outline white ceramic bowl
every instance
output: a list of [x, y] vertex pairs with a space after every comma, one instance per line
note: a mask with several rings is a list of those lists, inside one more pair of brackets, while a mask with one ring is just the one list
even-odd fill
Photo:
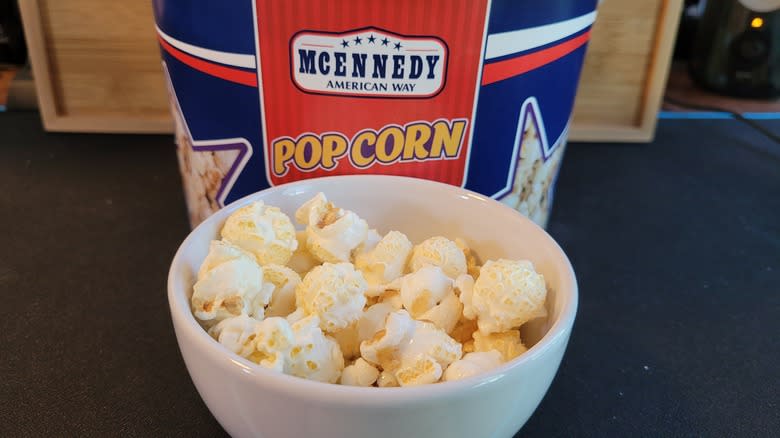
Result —
[[[418, 179], [384, 176], [341, 176], [301, 181], [265, 190], [244, 198], [222, 209], [197, 227], [182, 244], [173, 260], [168, 279], [169, 304], [179, 347], [194, 384], [208, 407], [222, 426], [234, 437], [399, 438], [510, 437], [526, 422], [545, 394], [558, 368], [568, 341], [577, 310], [577, 283], [570, 263], [560, 248], [546, 232], [515, 211], [493, 200], [456, 187]], [[230, 352], [210, 337], [197, 323], [190, 311], [189, 299], [197, 270], [227, 216], [239, 207], [257, 199], [278, 207], [292, 216], [296, 208], [321, 190], [337, 205], [355, 211], [382, 233], [395, 229], [405, 232], [414, 243], [435, 235], [465, 238], [483, 260], [499, 258], [528, 258], [546, 278], [549, 291], [547, 302], [549, 317], [526, 324], [522, 330], [524, 341], [533, 347], [518, 358], [488, 373], [463, 380], [408, 388], [360, 388], [314, 382], [266, 370]]]

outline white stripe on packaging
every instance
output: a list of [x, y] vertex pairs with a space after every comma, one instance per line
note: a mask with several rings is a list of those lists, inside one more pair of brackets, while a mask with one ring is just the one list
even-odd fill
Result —
[[518, 30], [488, 35], [485, 59], [491, 59], [511, 54], [525, 51], [560, 40], [576, 33], [588, 27], [595, 21], [596, 11], [560, 22]]
[[204, 59], [226, 65], [251, 69], [256, 69], [256, 60], [254, 55], [224, 52], [208, 49], [192, 45], [176, 39], [165, 33], [158, 27], [156, 26], [157, 31], [161, 38], [174, 47], [188, 54]]

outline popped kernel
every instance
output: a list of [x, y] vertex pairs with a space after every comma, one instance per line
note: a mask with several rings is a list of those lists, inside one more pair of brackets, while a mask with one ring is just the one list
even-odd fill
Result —
[[251, 315], [259, 319], [263, 319], [265, 306], [270, 300], [273, 289], [263, 284], [263, 270], [257, 263], [253, 256], [240, 248], [228, 242], [211, 241], [209, 252], [198, 273], [198, 278], [193, 288], [191, 303], [193, 314], [208, 327], [224, 319], [243, 314]]
[[361, 354], [364, 359], [379, 366], [385, 371], [392, 372], [400, 386], [410, 386], [436, 382], [440, 379], [443, 371], [449, 364], [461, 357], [461, 345], [431, 323], [412, 319], [407, 311], [401, 310], [389, 314], [386, 320], [385, 328], [376, 333], [373, 338], [361, 343]]
[[285, 317], [296, 310], [295, 299], [295, 289], [301, 282], [300, 276], [293, 270], [285, 266], [273, 264], [270, 264], [263, 267], [264, 277], [264, 281], [273, 285], [274, 289], [272, 295], [265, 312], [266, 317], [277, 316]]
[[221, 231], [222, 238], [240, 247], [253, 254], [261, 265], [272, 263], [283, 265], [287, 263], [298, 245], [295, 233], [295, 229], [289, 217], [282, 212], [279, 208], [265, 205], [262, 201], [256, 201], [237, 210], [228, 217]]
[[254, 345], [253, 340], [256, 326], [259, 321], [244, 314], [237, 316], [224, 319], [209, 329], [208, 333], [221, 344], [233, 352], [245, 358], [250, 356], [254, 350]]
[[464, 306], [464, 316], [471, 318], [477, 317], [479, 330], [484, 334], [506, 331], [520, 326], [530, 320], [540, 317], [546, 316], [545, 300], [547, 291], [543, 276], [535, 271], [532, 262], [525, 260], [518, 261], [503, 259], [488, 261], [482, 266], [479, 277], [469, 292], [468, 286], [461, 290], [460, 298]]
[[344, 356], [345, 360], [352, 360], [360, 355], [360, 343], [361, 341], [358, 335], [358, 321], [356, 321], [345, 328], [330, 333], [330, 335], [338, 344]]
[[289, 361], [289, 353], [293, 345], [295, 338], [291, 327], [285, 319], [280, 317], [269, 317], [260, 322], [256, 327], [254, 340], [255, 346], [255, 350], [249, 357], [250, 360], [263, 366], [281, 372], [283, 372]]
[[437, 266], [426, 265], [412, 273], [406, 275], [398, 280], [400, 295], [404, 307], [414, 318], [418, 318], [423, 314], [431, 309], [443, 300], [452, 291], [453, 283], [452, 279], [446, 276], [441, 267]]
[[395, 374], [400, 386], [411, 386], [436, 382], [440, 379], [444, 370], [453, 362], [461, 358], [462, 352], [462, 346], [443, 331], [430, 323], [422, 321], [416, 321], [414, 333], [409, 341], [403, 345], [399, 353], [400, 359], [400, 365]]
[[358, 358], [354, 363], [344, 368], [341, 377], [341, 384], [352, 386], [361, 386], [365, 387], [372, 386], [377, 380], [380, 374], [379, 370], [362, 358]]
[[209, 333], [220, 343], [233, 352], [254, 362], [264, 367], [280, 372], [284, 371], [289, 362], [289, 353], [295, 340], [293, 332], [289, 324], [284, 318], [272, 317], [259, 321], [246, 315], [242, 315], [225, 319], [210, 329]]
[[296, 305], [304, 310], [305, 315], [318, 315], [323, 330], [330, 333], [345, 328], [359, 319], [366, 300], [364, 295], [367, 285], [360, 272], [355, 270], [351, 264], [347, 263], [332, 264], [326, 262], [310, 271], [296, 289]]
[[286, 265], [301, 276], [303, 276], [320, 263], [309, 251], [306, 244], [306, 231], [296, 231], [297, 248]]
[[479, 259], [474, 251], [472, 251], [465, 241], [460, 238], [456, 238], [454, 241], [456, 245], [460, 248], [463, 253], [466, 260], [467, 274], [471, 275], [473, 278], [477, 278], [479, 275], [479, 270], [481, 267]]
[[355, 258], [362, 253], [366, 253], [374, 249], [378, 243], [382, 240], [382, 236], [377, 230], [372, 228], [367, 231], [366, 237], [363, 242], [358, 245], [353, 252], [353, 255]]
[[454, 292], [450, 291], [439, 303], [418, 317], [419, 320], [429, 321], [449, 334], [453, 331], [462, 313], [462, 305], [458, 297]]
[[395, 376], [400, 386], [414, 386], [435, 383], [441, 378], [443, 371], [441, 365], [432, 357], [428, 355], [416, 357], [408, 362], [402, 364], [400, 368], [395, 372]]
[[369, 285], [380, 285], [389, 283], [398, 278], [402, 275], [412, 249], [412, 244], [403, 232], [391, 231], [375, 243], [366, 245], [355, 253], [355, 267], [363, 273]]
[[385, 303], [390, 305], [396, 310], [401, 310], [403, 307], [403, 302], [400, 295], [400, 292], [396, 290], [386, 290], [379, 298], [379, 303]]
[[465, 349], [465, 344], [469, 342], [473, 342], [473, 336], [474, 332], [478, 330], [477, 321], [474, 319], [469, 319], [461, 316], [451, 333], [449, 333], [451, 337], [457, 341], [463, 344]]
[[465, 354], [462, 358], [452, 363], [446, 370], [443, 375], [443, 381], [450, 381], [463, 379], [486, 372], [501, 365], [502, 361], [501, 354], [494, 350], [484, 352], [473, 352]]
[[320, 328], [320, 320], [315, 314], [302, 319], [292, 325], [292, 329], [295, 339], [289, 354], [290, 360], [289, 373], [292, 375], [322, 382], [336, 383], [341, 375], [344, 365], [344, 358], [338, 343], [330, 337], [325, 335]]
[[374, 364], [382, 366], [385, 369], [393, 369], [397, 367], [396, 361], [398, 360], [397, 355], [400, 348], [401, 344], [409, 340], [414, 332], [415, 328], [415, 322], [405, 310], [391, 312], [386, 318], [384, 328], [375, 333], [372, 338], [361, 342], [360, 351], [363, 358]]
[[437, 236], [428, 239], [415, 246], [409, 260], [409, 268], [412, 272], [416, 271], [425, 266], [437, 266], [441, 268], [448, 277], [454, 279], [463, 274], [467, 271], [466, 259], [463, 253], [456, 243], [444, 237]]
[[378, 332], [383, 329], [388, 315], [397, 309], [386, 303], [378, 303], [366, 308], [357, 323], [357, 337], [360, 342], [370, 339]]
[[353, 212], [335, 207], [322, 193], [318, 193], [315, 197], [303, 204], [295, 214], [296, 220], [302, 224], [306, 225], [307, 248], [312, 255], [322, 262], [338, 263], [350, 261], [352, 251], [365, 241], [368, 231], [368, 226], [366, 222]]
[[517, 357], [527, 351], [527, 347], [522, 343], [519, 330], [514, 329], [498, 333], [492, 333], [486, 336], [479, 331], [473, 332], [474, 347], [474, 351], [479, 352], [485, 352], [494, 350], [500, 353], [504, 362], [509, 361]]
[[394, 374], [388, 371], [382, 371], [379, 376], [376, 383], [378, 387], [396, 387], [400, 386]]

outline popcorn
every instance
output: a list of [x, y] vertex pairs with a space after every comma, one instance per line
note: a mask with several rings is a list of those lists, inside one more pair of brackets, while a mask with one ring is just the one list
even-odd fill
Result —
[[341, 384], [352, 386], [363, 386], [365, 387], [373, 385], [378, 379], [380, 373], [377, 369], [362, 358], [358, 358], [355, 363], [348, 366], [343, 370], [341, 377]]
[[473, 336], [474, 332], [478, 330], [477, 321], [474, 319], [468, 319], [464, 317], [461, 317], [455, 326], [453, 330], [449, 333], [452, 338], [461, 343], [465, 344], [468, 342], [473, 342]]
[[379, 376], [376, 383], [378, 387], [396, 387], [400, 386], [394, 374], [388, 371], [382, 371]]
[[422, 355], [429, 355], [435, 359], [442, 367], [446, 367], [451, 363], [461, 357], [461, 345], [449, 336], [443, 331], [431, 323], [423, 321], [416, 321], [414, 332], [408, 344], [404, 348], [401, 353], [402, 361], [406, 361]]
[[433, 357], [426, 355], [417, 357], [401, 366], [394, 374], [400, 386], [415, 386], [434, 383], [438, 381], [441, 377], [443, 372], [442, 367]]
[[299, 321], [303, 319], [307, 316], [306, 313], [303, 308], [299, 307], [295, 309], [295, 311], [291, 313], [285, 318], [290, 324], [294, 324]]
[[250, 355], [249, 359], [262, 366], [282, 372], [288, 364], [289, 360], [289, 354], [295, 340], [292, 329], [289, 324], [284, 318], [278, 317], [271, 317], [265, 319], [258, 324], [255, 330], [255, 351]]
[[403, 307], [403, 301], [402, 303], [400, 292], [392, 290], [388, 290], [383, 293], [379, 298], [379, 302], [388, 304], [392, 306], [396, 310], [401, 310]]
[[245, 315], [227, 318], [210, 329], [209, 333], [230, 350], [262, 366], [282, 373], [289, 360], [289, 353], [295, 340], [293, 332], [285, 318], [273, 317], [260, 321]]
[[289, 353], [290, 358], [289, 373], [292, 375], [322, 382], [336, 383], [339, 378], [344, 367], [344, 357], [337, 342], [330, 337], [325, 335], [320, 328], [320, 322], [318, 317], [313, 315], [305, 318], [292, 325], [292, 329], [295, 339], [294, 344]]
[[370, 339], [378, 332], [383, 329], [388, 315], [397, 309], [386, 303], [377, 303], [367, 308], [363, 313], [357, 323], [357, 339], [361, 342]]
[[353, 212], [337, 208], [332, 203], [328, 202], [324, 194], [320, 193], [302, 205], [295, 214], [296, 219], [306, 226], [307, 246], [310, 252], [320, 261], [334, 263], [350, 261], [352, 251], [358, 247], [366, 239], [368, 231], [368, 224]]
[[400, 352], [400, 359], [401, 365], [394, 375], [400, 386], [411, 386], [436, 382], [441, 378], [443, 370], [453, 362], [461, 358], [462, 352], [462, 346], [440, 329], [429, 322], [417, 321], [413, 336], [403, 347]]
[[364, 294], [365, 296], [366, 294], [366, 307], [369, 307], [375, 304], [379, 303], [380, 296], [373, 296], [369, 295], [370, 286]]
[[357, 256], [362, 253], [367, 253], [374, 249], [377, 245], [382, 239], [382, 235], [380, 235], [376, 229], [369, 229], [367, 233], [364, 241], [353, 251], [353, 255]]
[[412, 252], [409, 262], [410, 271], [414, 272], [425, 266], [429, 265], [441, 267], [445, 274], [454, 280], [460, 275], [466, 273], [467, 269], [466, 259], [463, 252], [454, 242], [443, 237], [438, 236], [430, 238], [415, 246]]
[[228, 218], [221, 232], [223, 241], [213, 241], [199, 270], [191, 299], [192, 311], [209, 334], [232, 352], [266, 368], [307, 379], [353, 386], [402, 387], [462, 379], [491, 369], [526, 352], [518, 327], [531, 319], [545, 315], [546, 284], [529, 261], [496, 260], [483, 265], [464, 240], [432, 237], [415, 246], [400, 231], [390, 231], [384, 237], [353, 212], [334, 207], [321, 192], [298, 209], [295, 216], [307, 229], [296, 233], [289, 219], [279, 209], [256, 202], [241, 208]]
[[316, 266], [319, 265], [319, 261], [310, 253], [306, 245], [306, 231], [297, 231], [296, 233], [297, 247], [287, 264], [289, 267], [301, 276], [305, 275], [309, 271]]
[[338, 330], [330, 334], [333, 339], [338, 343], [343, 355], [346, 360], [352, 360], [360, 355], [360, 341], [358, 334], [358, 321], [355, 321], [349, 326], [343, 329]]
[[486, 352], [474, 352], [463, 355], [464, 357], [454, 362], [448, 367], [443, 376], [443, 381], [450, 381], [462, 379], [486, 372], [499, 366], [502, 362], [501, 354], [494, 350]]
[[400, 386], [410, 386], [437, 382], [441, 376], [444, 369], [451, 363], [461, 357], [461, 345], [431, 323], [413, 320], [406, 311], [402, 310], [388, 314], [385, 328], [376, 333], [373, 338], [361, 343], [361, 354], [364, 359], [374, 364], [381, 366], [383, 370], [393, 373]]
[[194, 286], [191, 301], [193, 313], [197, 318], [210, 324], [216, 323], [226, 318], [246, 314], [262, 319], [264, 315], [264, 307], [270, 300], [273, 289], [263, 285], [263, 269], [258, 265], [253, 256], [238, 247], [223, 241], [212, 241], [207, 256], [198, 272], [198, 279]]
[[474, 351], [479, 352], [487, 352], [492, 350], [500, 353], [504, 362], [509, 361], [517, 357], [521, 354], [527, 351], [527, 347], [522, 343], [519, 330], [514, 329], [499, 333], [494, 333], [487, 335], [482, 334], [479, 330], [473, 333], [474, 347]]
[[402, 344], [410, 340], [416, 327], [415, 321], [409, 315], [407, 311], [401, 310], [389, 314], [386, 319], [384, 329], [376, 332], [372, 338], [361, 343], [360, 349], [362, 357], [370, 362], [381, 366], [385, 369], [394, 369], [399, 365], [397, 356]]
[[479, 260], [476, 254], [471, 250], [463, 239], [456, 238], [454, 242], [459, 248], [463, 253], [466, 260], [467, 272], [470, 275], [474, 278], [477, 278], [479, 275], [479, 271], [480, 267]]
[[220, 343], [233, 352], [245, 358], [249, 357], [254, 351], [254, 344], [253, 340], [256, 327], [259, 321], [246, 315], [241, 315], [224, 319], [214, 326], [209, 329], [208, 333]]
[[358, 252], [355, 257], [355, 267], [362, 271], [369, 285], [379, 285], [389, 283], [398, 278], [402, 275], [412, 249], [412, 244], [404, 234], [397, 231], [390, 231], [373, 246], [367, 245]]
[[449, 334], [453, 331], [461, 316], [463, 307], [457, 295], [451, 291], [445, 297], [441, 302], [424, 313], [417, 319], [428, 321], [432, 323]]
[[455, 289], [458, 293], [460, 301], [464, 305], [463, 312], [464, 317], [471, 320], [475, 320], [477, 318], [476, 309], [472, 306], [473, 290], [475, 281], [470, 274], [464, 274], [456, 278], [454, 285]]
[[241, 248], [226, 241], [212, 240], [209, 246], [209, 250], [207, 255], [200, 267], [197, 274], [197, 279], [200, 280], [206, 276], [211, 270], [221, 264], [232, 260], [245, 258], [254, 261], [252, 254], [247, 252]]
[[337, 264], [325, 263], [310, 271], [296, 289], [296, 305], [304, 310], [306, 315], [318, 315], [322, 330], [331, 333], [348, 326], [359, 319], [366, 300], [364, 295], [367, 285], [361, 274], [350, 263], [341, 263]]
[[446, 297], [452, 291], [453, 281], [445, 275], [442, 269], [438, 266], [425, 265], [414, 272], [403, 277], [398, 281], [401, 300], [405, 309], [415, 318], [419, 318], [423, 314], [429, 311]]
[[270, 302], [265, 312], [266, 316], [278, 316], [285, 317], [296, 310], [295, 301], [295, 292], [296, 288], [301, 282], [300, 276], [293, 270], [285, 266], [273, 264], [270, 264], [263, 267], [264, 276], [264, 280], [268, 283], [272, 284], [274, 288]]
[[297, 247], [297, 243], [294, 226], [289, 218], [277, 208], [265, 205], [261, 200], [240, 208], [230, 215], [223, 226], [221, 233], [223, 239], [227, 240], [253, 254], [261, 265], [273, 263], [282, 265], [286, 264]]
[[466, 284], [461, 291], [460, 299], [464, 306], [464, 315], [469, 318], [477, 317], [479, 330], [484, 334], [506, 331], [519, 326], [534, 318], [546, 316], [546, 310], [544, 306], [547, 291], [543, 276], [535, 271], [531, 262], [500, 259], [496, 261], [489, 261], [481, 268], [479, 277], [474, 283], [471, 291]]

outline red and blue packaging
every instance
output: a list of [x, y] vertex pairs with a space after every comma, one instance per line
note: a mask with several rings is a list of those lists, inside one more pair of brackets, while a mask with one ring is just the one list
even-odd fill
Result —
[[369, 0], [252, 0], [221, 2], [202, 0], [153, 0], [159, 45], [177, 127], [177, 145], [192, 226], [226, 204], [258, 190], [306, 178], [351, 174], [385, 174], [420, 177], [463, 187], [503, 201], [544, 226], [550, 210], [554, 186], [566, 140], [577, 84], [596, 9], [596, 0], [472, 0], [385, 1]]

